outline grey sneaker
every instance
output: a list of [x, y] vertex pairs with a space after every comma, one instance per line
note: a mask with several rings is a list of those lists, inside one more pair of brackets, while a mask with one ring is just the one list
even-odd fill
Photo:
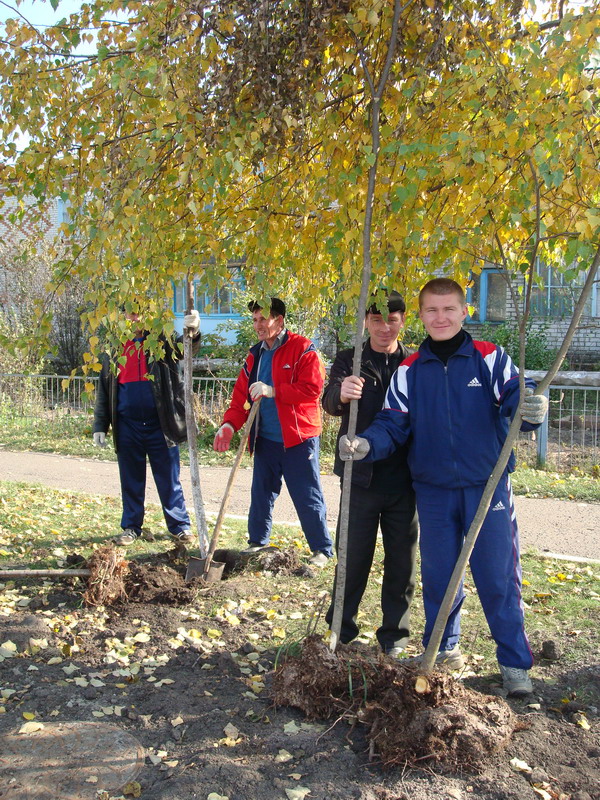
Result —
[[176, 541], [181, 544], [187, 547], [191, 546], [196, 542], [196, 537], [192, 533], [190, 529], [185, 529], [176, 534], [171, 533], [171, 537]]
[[325, 567], [329, 561], [329, 557], [324, 553], [320, 551], [315, 551], [308, 560], [309, 564], [316, 567], [321, 568]]
[[526, 696], [533, 691], [532, 683], [527, 670], [518, 668], [509, 667], [499, 664], [500, 673], [503, 681], [503, 687], [506, 691], [508, 696], [517, 698]]
[[[446, 668], [452, 671], [462, 669], [465, 665], [464, 658], [460, 650], [458, 644], [455, 647], [447, 650], [440, 650], [437, 655], [435, 661], [436, 666]], [[417, 663], [423, 660], [424, 653], [406, 660], [408, 662]]]
[[384, 653], [389, 657], [397, 659], [402, 657], [405, 652], [405, 648], [393, 646], [387, 649]]
[[135, 530], [128, 528], [123, 530], [121, 534], [114, 537], [113, 540], [114, 543], [119, 546], [127, 546], [133, 544], [139, 537]]

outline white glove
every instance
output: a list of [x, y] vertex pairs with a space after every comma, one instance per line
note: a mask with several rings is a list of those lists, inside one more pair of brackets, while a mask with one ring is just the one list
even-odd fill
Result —
[[370, 444], [364, 437], [355, 437], [351, 442], [345, 434], [340, 438], [339, 445], [339, 449], [341, 460], [346, 461], [352, 460], [354, 461], [361, 460], [366, 457], [370, 450]]
[[183, 321], [184, 330], [192, 337], [196, 336], [200, 329], [200, 317], [199, 313], [196, 309], [192, 309], [189, 314], [185, 314]]
[[97, 447], [106, 447], [106, 433], [99, 431], [101, 432], [93, 432], [93, 445]]
[[275, 396], [275, 390], [273, 386], [268, 385], [261, 381], [258, 381], [249, 386], [249, 391], [251, 396], [253, 400], [257, 400], [259, 397], [263, 397], [272, 398]]
[[525, 390], [525, 395], [521, 407], [521, 416], [524, 421], [533, 424], [541, 424], [546, 416], [548, 408], [548, 398], [543, 394], [533, 395], [533, 388], [527, 387]]

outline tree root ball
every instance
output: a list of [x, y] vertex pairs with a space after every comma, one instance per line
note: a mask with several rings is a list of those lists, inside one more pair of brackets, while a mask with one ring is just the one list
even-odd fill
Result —
[[373, 652], [341, 644], [334, 654], [318, 635], [306, 637], [299, 653], [282, 658], [274, 676], [273, 691], [275, 704], [298, 707], [311, 719], [354, 716], [366, 726], [371, 747], [382, 766], [435, 766], [439, 769], [480, 771], [490, 755], [505, 748], [516, 726], [516, 718], [504, 700], [471, 691], [447, 674], [436, 672], [428, 676], [430, 691], [420, 695], [415, 689], [417, 674], [415, 667]]
[[129, 565], [124, 556], [124, 551], [111, 545], [106, 545], [97, 549], [89, 559], [87, 565], [91, 572], [83, 598], [86, 604], [90, 606], [107, 605], [112, 605], [127, 598], [127, 593], [125, 585], [125, 579], [129, 570]]

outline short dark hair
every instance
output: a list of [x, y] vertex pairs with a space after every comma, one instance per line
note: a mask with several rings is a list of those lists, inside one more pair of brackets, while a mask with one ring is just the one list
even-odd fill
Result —
[[[394, 313], [396, 312], [405, 313], [406, 309], [406, 305], [402, 296], [396, 290], [392, 290], [389, 292], [384, 292], [387, 299], [387, 305], [388, 313]], [[366, 308], [365, 316], [370, 313], [375, 314], [380, 314], [381, 311], [376, 302], [372, 302], [372, 304]], [[374, 296], [372, 296], [371, 300], [374, 300]]]
[[[285, 318], [286, 310], [285, 302], [278, 298], [271, 298], [271, 302], [269, 312], [269, 317], [275, 317], [280, 315]], [[248, 305], [249, 312], [262, 311], [263, 307], [256, 301], [250, 301]]]
[[437, 295], [444, 295], [454, 293], [458, 295], [463, 306], [466, 302], [465, 294], [463, 289], [454, 279], [444, 278], [439, 278], [431, 279], [421, 290], [419, 294], [419, 308], [422, 308], [422, 299], [424, 294], [429, 293]]

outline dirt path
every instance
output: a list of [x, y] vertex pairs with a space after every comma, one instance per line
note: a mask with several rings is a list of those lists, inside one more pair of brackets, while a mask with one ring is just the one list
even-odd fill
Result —
[[[551, 499], [515, 498], [522, 548], [580, 558], [600, 559], [600, 505]], [[56, 488], [118, 496], [120, 491], [117, 465], [113, 462], [106, 462], [47, 454], [0, 451], [0, 475], [3, 479], [41, 484]], [[230, 470], [223, 468], [201, 467], [201, 476], [203, 498], [208, 512], [217, 512]], [[245, 517], [248, 512], [252, 471], [248, 469], [240, 469], [228, 508], [229, 514]], [[335, 476], [323, 475], [322, 479], [331, 527], [335, 527], [339, 500], [339, 481]], [[279, 522], [294, 522], [298, 519], [285, 487], [275, 506], [274, 519]], [[191, 489], [188, 467], [183, 467], [182, 478], [187, 499], [191, 506]], [[150, 472], [147, 487], [147, 501], [158, 503], [158, 498]]]

